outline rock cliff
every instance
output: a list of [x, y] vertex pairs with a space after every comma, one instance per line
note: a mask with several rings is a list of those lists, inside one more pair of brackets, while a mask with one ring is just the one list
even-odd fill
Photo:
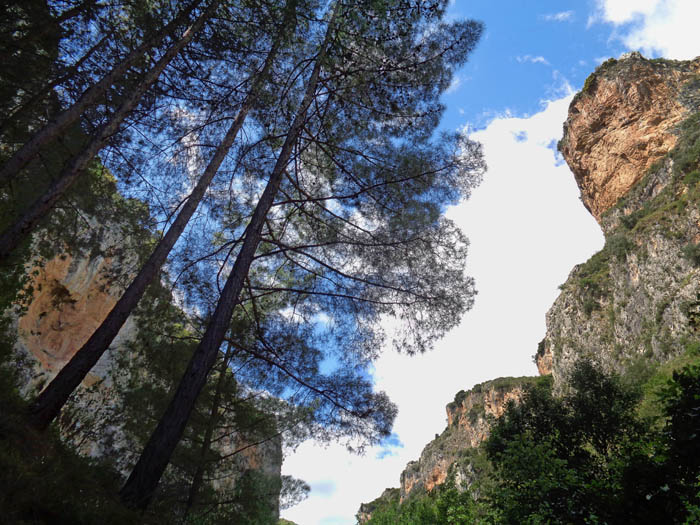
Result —
[[693, 61], [646, 60], [638, 53], [630, 53], [619, 60], [611, 59], [602, 64], [587, 80], [582, 91], [572, 101], [559, 148], [576, 178], [584, 205], [600, 221], [602, 214], [609, 209], [639, 181], [651, 165], [669, 152], [677, 144], [677, 125], [692, 112], [697, 111], [700, 104], [697, 75], [700, 70], [700, 58]]
[[425, 446], [418, 460], [409, 462], [400, 477], [400, 488], [386, 489], [382, 495], [371, 502], [362, 504], [356, 516], [359, 523], [365, 523], [370, 520], [374, 509], [393, 502], [402, 502], [414, 495], [429, 492], [448, 481], [453, 481], [456, 486], [470, 491], [473, 497], [478, 497], [479, 491], [478, 482], [489, 468], [484, 452], [480, 446], [488, 436], [492, 422], [503, 414], [509, 401], [517, 402], [521, 397], [526, 387], [536, 381], [537, 377], [505, 377], [475, 385], [471, 390], [458, 392], [453, 401], [446, 406], [447, 426], [443, 432]]
[[[561, 293], [546, 316], [547, 331], [534, 356], [540, 375], [553, 375], [555, 389], [563, 389], [567, 369], [580, 357], [588, 357], [606, 369], [624, 373], [634, 369], [647, 369], [681, 355], [700, 341], [700, 57], [692, 61], [648, 60], [636, 52], [603, 63], [587, 80], [582, 91], [572, 100], [559, 149], [575, 176], [585, 206], [599, 222], [607, 240], [604, 248], [588, 261], [575, 267], [561, 288]], [[418, 490], [429, 491], [454, 476], [457, 486], [468, 490], [479, 477], [478, 465], [485, 460], [479, 446], [488, 435], [491, 421], [502, 413], [505, 402], [518, 400], [531, 378], [493, 380], [458, 394], [447, 408], [448, 428], [424, 449], [419, 460], [409, 463], [401, 476], [401, 489], [389, 495], [403, 499]], [[381, 498], [361, 508], [364, 522]]]
[[663, 362], [683, 352], [686, 346], [698, 337], [700, 304], [700, 248], [700, 194], [697, 157], [700, 150], [700, 59], [685, 62], [647, 59], [635, 53], [616, 61], [612, 60], [601, 65], [586, 83], [586, 87], [572, 102], [560, 147], [578, 182], [583, 200], [601, 225], [606, 238], [605, 247], [588, 261], [575, 267], [561, 288], [562, 292], [547, 315], [547, 333], [535, 356], [541, 373], [553, 373], [556, 384], [569, 364], [579, 356], [591, 356], [607, 368], [621, 372], [639, 362]]
[[[64, 253], [31, 268], [29, 288], [31, 292], [27, 307], [22, 316], [17, 319], [17, 345], [19, 350], [32, 357], [34, 375], [26, 387], [40, 386], [49, 381], [76, 352], [100, 324], [115, 304], [124, 289], [111, 280], [115, 273], [123, 274], [128, 272], [126, 264], [117, 258], [103, 255], [111, 250], [109, 239], [103, 235], [100, 248], [90, 256], [72, 256]], [[90, 386], [101, 380], [108, 380], [113, 363], [109, 351], [83, 381], [85, 386]], [[112, 348], [121, 348], [134, 336], [135, 325], [131, 317], [117, 336]]]
[[474, 465], [469, 461], [459, 461], [465, 450], [477, 448], [488, 436], [491, 422], [502, 414], [508, 401], [517, 401], [523, 393], [524, 386], [532, 382], [534, 378], [523, 377], [519, 378], [500, 378], [476, 385], [470, 391], [460, 391], [446, 407], [448, 425], [445, 430], [424, 448], [419, 459], [408, 463], [400, 478], [400, 497], [402, 501], [416, 491], [430, 491], [447, 480], [449, 475], [453, 475], [468, 485], [473, 477]]

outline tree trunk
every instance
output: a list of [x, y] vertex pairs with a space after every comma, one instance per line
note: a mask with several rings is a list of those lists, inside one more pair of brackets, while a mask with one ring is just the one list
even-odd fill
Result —
[[110, 38], [112, 34], [106, 35], [97, 43], [92, 47], [74, 64], [61, 76], [43, 87], [9, 115], [5, 117], [0, 125], [0, 135], [4, 134], [19, 117], [24, 113], [32, 109], [36, 110], [36, 106], [46, 97], [50, 94], [53, 89], [76, 73], [83, 63], [91, 56]]
[[18, 174], [20, 170], [36, 156], [40, 149], [52, 141], [81, 117], [86, 108], [100, 99], [115, 82], [143, 57], [144, 53], [160, 43], [165, 37], [178, 27], [185, 23], [194, 9], [200, 4], [202, 0], [195, 0], [174, 19], [156, 33], [127, 55], [128, 56], [99, 81], [85, 91], [71, 107], [58, 114], [7, 160], [0, 170], [0, 184], [3, 184]]
[[226, 377], [226, 373], [231, 353], [231, 345], [229, 342], [223, 359], [222, 368], [217, 382], [209, 418], [207, 424], [200, 453], [200, 458], [191, 484], [184, 514], [187, 516], [194, 505], [198, 495], [206, 468], [207, 461], [210, 450], [214, 430], [219, 418], [219, 411], [223, 387]]
[[104, 146], [108, 138], [118, 131], [119, 127], [128, 114], [138, 103], [145, 92], [150, 88], [174, 57], [191, 41], [194, 36], [202, 27], [206, 19], [210, 17], [220, 0], [214, 0], [210, 6], [203, 12], [191, 27], [186, 30], [181, 39], [171, 46], [154, 67], [150, 69], [140, 84], [129, 94], [107, 122], [94, 134], [86, 147], [70, 161], [45, 193], [31, 204], [24, 214], [3, 232], [0, 238], [0, 262], [8, 257], [12, 252], [46, 215], [60, 198], [80, 176], [87, 165]]
[[[281, 44], [282, 36], [274, 44], [267, 57], [263, 69], [257, 76], [238, 114], [204, 172], [173, 223], [160, 241], [147, 261], [119, 300], [96, 331], [41, 393], [31, 406], [29, 418], [30, 425], [43, 432], [59, 413], [71, 394], [107, 349], [143, 295], [148, 285], [158, 273], [204, 196], [206, 191], [233, 143], [255, 101], [257, 95], [270, 73]], [[295, 0], [289, 3], [295, 5]]]
[[325, 37], [315, 61], [314, 67], [308, 82], [305, 95], [289, 130], [273, 170], [246, 229], [244, 242], [225, 285], [211, 320], [203, 337], [191, 359], [175, 394], [157, 427], [151, 436], [120, 494], [123, 503], [129, 507], [145, 509], [150, 501], [162, 475], [181, 437], [197, 398], [206, 381], [208, 374], [215, 362], [220, 346], [229, 327], [233, 312], [257, 249], [266, 217], [277, 193], [294, 146], [305, 122], [308, 109], [314, 97], [322, 65], [333, 30], [337, 7], [335, 3]]

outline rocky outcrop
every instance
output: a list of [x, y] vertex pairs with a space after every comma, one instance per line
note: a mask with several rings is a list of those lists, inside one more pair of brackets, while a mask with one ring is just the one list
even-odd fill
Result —
[[400, 477], [400, 488], [387, 488], [380, 497], [369, 503], [363, 503], [356, 516], [359, 524], [370, 521], [373, 510], [393, 501], [402, 502], [413, 495], [428, 492], [449, 481], [453, 481], [459, 490], [469, 490], [474, 498], [478, 498], [478, 488], [475, 484], [483, 474], [483, 469], [486, 463], [483, 450], [480, 446], [488, 436], [492, 422], [503, 414], [509, 401], [517, 402], [523, 394], [527, 386], [537, 381], [537, 377], [524, 377], [516, 378], [508, 377], [488, 381], [474, 386], [471, 390], [458, 392], [453, 401], [446, 406], [447, 428], [424, 448], [418, 460], [409, 462]]
[[446, 429], [424, 448], [419, 459], [408, 463], [400, 478], [400, 497], [402, 501], [416, 491], [430, 491], [447, 480], [450, 475], [456, 475], [469, 486], [471, 475], [469, 462], [458, 464], [461, 457], [465, 457], [464, 452], [476, 448], [488, 437], [491, 423], [502, 414], [508, 401], [520, 399], [525, 385], [530, 384], [535, 378], [523, 377], [521, 378], [500, 378], [477, 385], [468, 391], [460, 391], [446, 408], [448, 424]]
[[541, 373], [552, 372], [557, 385], [570, 364], [581, 355], [593, 358], [606, 368], [623, 372], [636, 363], [662, 362], [682, 353], [699, 338], [700, 286], [700, 190], [699, 182], [700, 122], [697, 112], [700, 107], [700, 59], [688, 62], [646, 60], [638, 53], [602, 66], [589, 79], [587, 89], [572, 101], [560, 149], [574, 172], [584, 201], [601, 225], [606, 237], [605, 247], [588, 261], [574, 268], [547, 316], [547, 333], [537, 352], [536, 360]]
[[650, 166], [669, 152], [676, 145], [678, 124], [700, 106], [697, 75], [700, 70], [700, 58], [693, 61], [646, 60], [638, 53], [631, 53], [618, 60], [610, 59], [599, 67], [587, 80], [583, 89], [572, 102], [560, 146], [560, 150], [574, 174], [580, 188], [583, 202], [597, 220], [639, 181]]
[[[107, 277], [114, 271], [114, 259], [98, 256], [91, 258], [62, 255], [34, 268], [31, 272], [34, 276], [30, 284], [33, 291], [26, 311], [18, 320], [18, 348], [35, 359], [35, 372], [32, 384], [42, 385], [53, 377], [70, 359], [101, 323], [117, 301], [122, 288], [111, 286]], [[108, 378], [112, 362], [108, 352], [85, 379], [84, 386], [90, 386], [101, 380]], [[121, 347], [133, 336], [134, 328], [133, 320], [129, 319], [116, 338], [112, 346]]]
[[374, 511], [378, 508], [384, 505], [399, 501], [400, 497], [400, 490], [397, 488], [386, 488], [379, 497], [371, 502], [361, 504], [356, 516], [358, 524], [362, 525], [370, 520]]

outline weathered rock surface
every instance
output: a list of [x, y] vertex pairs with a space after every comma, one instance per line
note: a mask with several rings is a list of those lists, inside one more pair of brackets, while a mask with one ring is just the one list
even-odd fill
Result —
[[700, 58], [690, 61], [646, 60], [638, 53], [632, 53], [616, 61], [612, 59], [604, 63], [589, 77], [583, 90], [571, 104], [560, 149], [575, 176], [581, 190], [583, 203], [599, 222], [603, 213], [614, 205], [636, 183], [641, 179], [648, 168], [672, 149], [677, 141], [676, 126], [692, 111], [698, 108], [697, 84], [691, 82], [700, 70]]
[[557, 385], [570, 364], [580, 356], [592, 357], [606, 368], [622, 372], [637, 362], [663, 362], [683, 352], [686, 345], [699, 337], [700, 271], [692, 253], [700, 241], [700, 187], [691, 173], [698, 168], [700, 125], [697, 118], [686, 119], [700, 108], [700, 58], [689, 62], [646, 60], [637, 53], [629, 57], [600, 67], [587, 83], [592, 85], [572, 102], [561, 147], [562, 153], [576, 175], [584, 201], [600, 223], [606, 237], [605, 248], [585, 263], [574, 268], [547, 316], [547, 333], [536, 354], [540, 373], [552, 373]]
[[[447, 405], [446, 409], [448, 424], [446, 429], [424, 448], [419, 459], [409, 463], [401, 475], [400, 497], [402, 501], [416, 490], [430, 491], [447, 480], [451, 469], [456, 463], [462, 450], [478, 447], [488, 436], [492, 421], [502, 414], [508, 401], [517, 401], [522, 395], [524, 386], [532, 382], [534, 378], [525, 377], [521, 378], [501, 378], [477, 385], [468, 391], [460, 391], [452, 402]], [[467, 480], [469, 472], [454, 473]]]
[[[122, 289], [111, 289], [105, 276], [112, 269], [113, 259], [99, 256], [92, 259], [84, 258], [75, 259], [67, 255], [57, 257], [34, 269], [35, 275], [32, 281], [33, 294], [26, 312], [18, 321], [18, 344], [21, 349], [35, 358], [38, 364], [36, 380], [42, 383], [52, 378], [70, 359], [101, 323], [117, 301]], [[89, 386], [101, 379], [107, 379], [110, 362], [108, 353], [84, 380], [84, 385]], [[129, 319], [113, 343], [113, 347], [120, 347], [133, 335], [134, 323]]]

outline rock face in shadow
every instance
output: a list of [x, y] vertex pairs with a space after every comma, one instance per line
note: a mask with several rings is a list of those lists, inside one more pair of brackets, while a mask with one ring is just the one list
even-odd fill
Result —
[[[89, 230], [79, 249], [44, 260], [37, 255], [26, 265], [28, 275], [23, 308], [11, 314], [16, 331], [15, 354], [23, 369], [21, 391], [28, 397], [32, 396], [51, 380], [81, 347], [105, 318], [127, 286], [138, 266], [139, 251], [135, 241], [124, 237], [119, 223], [95, 225], [88, 217]], [[168, 385], [178, 380], [181, 374], [166, 375], [163, 367], [149, 366], [154, 354], [182, 357], [182, 369], [190, 355], [187, 350], [177, 354], [160, 340], [149, 339], [151, 333], [144, 329], [144, 320], [133, 314], [126, 322], [108, 350], [88, 374], [62, 411], [57, 423], [63, 441], [83, 455], [98, 458], [106, 457], [123, 476], [129, 473], [161, 411], [149, 407], [154, 399], [134, 399], [133, 388], [146, 384], [161, 389], [161, 402], [167, 402]], [[229, 406], [223, 407], [209, 456], [217, 458], [216, 466], [206, 472], [207, 486], [216, 495], [235, 494], [239, 482], [265, 484], [265, 498], [274, 516], [279, 515], [279, 496], [281, 483], [282, 441], [279, 437], [264, 439], [239, 431], [242, 416], [231, 406], [239, 407], [260, 424], [274, 425], [274, 416], [255, 409], [252, 405], [236, 398], [228, 399]], [[146, 295], [139, 305], [140, 313], [155, 311], [165, 302], [176, 310], [179, 330], [187, 330], [188, 316], [172, 303], [168, 287], [156, 282], [153, 286], [164, 292], [159, 295]], [[161, 484], [180, 489], [188, 484], [188, 474], [178, 465], [169, 467]], [[241, 398], [258, 397], [241, 385]], [[188, 447], [198, 452], [199, 443]], [[178, 368], [173, 361], [165, 368]]]

